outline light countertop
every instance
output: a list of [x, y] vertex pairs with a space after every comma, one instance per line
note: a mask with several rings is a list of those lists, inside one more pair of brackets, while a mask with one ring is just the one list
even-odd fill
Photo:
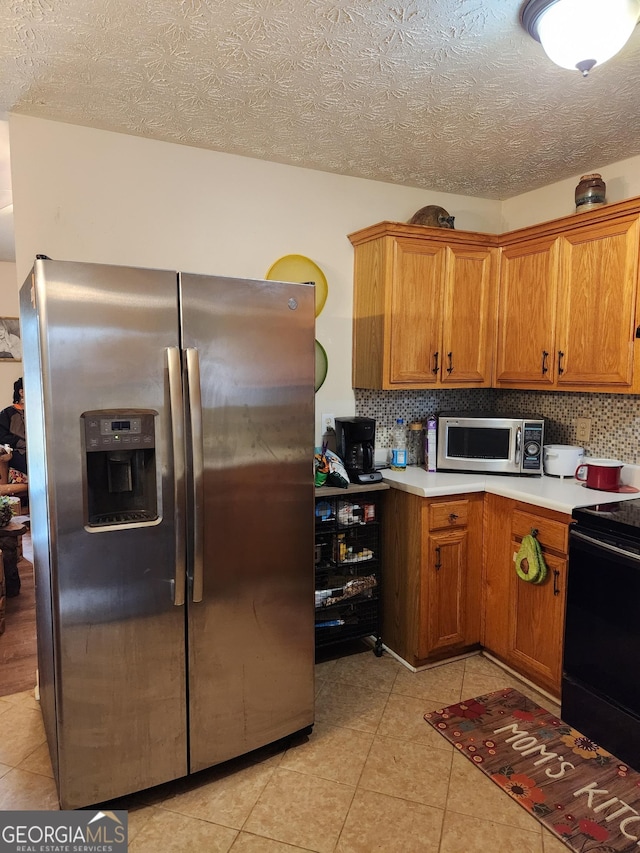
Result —
[[[393, 488], [425, 497], [434, 497], [472, 492], [487, 492], [571, 515], [574, 507], [614, 502], [632, 499], [640, 499], [640, 493], [614, 493], [588, 489], [573, 478], [561, 478], [546, 476], [538, 477], [430, 472], [416, 466], [408, 466], [404, 472], [382, 469], [383, 481]], [[640, 466], [626, 465], [622, 470], [622, 483], [640, 488]]]
[[376, 482], [367, 484], [356, 484], [350, 483], [347, 488], [336, 487], [323, 485], [315, 488], [315, 497], [319, 498], [339, 496], [340, 497], [351, 497], [358, 494], [381, 490], [387, 490], [391, 487], [385, 482]]

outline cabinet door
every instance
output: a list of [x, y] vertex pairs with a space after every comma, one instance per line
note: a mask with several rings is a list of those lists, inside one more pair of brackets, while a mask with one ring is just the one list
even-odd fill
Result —
[[352, 374], [352, 383], [354, 388], [382, 389], [388, 387], [387, 364], [386, 365], [387, 290], [390, 279], [391, 262], [389, 258], [393, 255], [393, 246], [389, 238], [368, 241], [355, 247], [354, 258], [353, 345]]
[[509, 642], [510, 609], [509, 605], [510, 597], [511, 545], [511, 520], [515, 504], [515, 500], [488, 493], [484, 497], [485, 504], [483, 538], [482, 626], [481, 641], [483, 647], [505, 661]]
[[446, 246], [397, 238], [395, 242], [390, 301], [389, 344], [389, 387], [434, 385], [437, 380], [436, 365], [441, 356], [442, 298], [446, 256]]
[[503, 248], [501, 257], [496, 364], [496, 384], [512, 383], [527, 387], [543, 388], [553, 385], [555, 377], [555, 334], [559, 260], [559, 238], [547, 238]]
[[449, 647], [463, 646], [466, 642], [465, 617], [466, 604], [465, 599], [468, 543], [468, 529], [457, 529], [452, 531], [430, 533], [427, 538], [426, 562], [422, 578], [422, 612], [426, 617], [426, 624], [420, 635], [418, 657], [425, 658], [430, 654]]
[[558, 371], [557, 386], [631, 386], [633, 376], [633, 350], [638, 259], [639, 219], [635, 216], [609, 223], [604, 223], [564, 235], [561, 239], [561, 288], [559, 294], [557, 348]]
[[[507, 661], [534, 681], [559, 696], [561, 681], [564, 616], [566, 589], [566, 559], [545, 552], [543, 547], [544, 558], [548, 568], [548, 576], [542, 584], [536, 585], [521, 580], [513, 569], [511, 577], [511, 595], [510, 599], [511, 623]], [[518, 551], [521, 542], [513, 539], [512, 544], [514, 552]]]
[[496, 254], [493, 250], [452, 246], [447, 249], [447, 263], [443, 325], [443, 350], [440, 357], [440, 380], [445, 385], [472, 384], [476, 387], [490, 384], [492, 368], [492, 345], [494, 325]]

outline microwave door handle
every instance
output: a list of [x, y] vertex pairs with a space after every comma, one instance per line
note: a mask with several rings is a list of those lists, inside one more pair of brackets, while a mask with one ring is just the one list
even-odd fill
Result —
[[515, 461], [516, 465], [520, 466], [521, 446], [521, 434], [522, 432], [521, 427], [516, 427], [515, 452]]
[[204, 576], [204, 452], [202, 406], [199, 355], [197, 348], [186, 348], [187, 384], [189, 395], [189, 413], [192, 443], [193, 520], [193, 577], [192, 598], [193, 602], [200, 602], [203, 598]]

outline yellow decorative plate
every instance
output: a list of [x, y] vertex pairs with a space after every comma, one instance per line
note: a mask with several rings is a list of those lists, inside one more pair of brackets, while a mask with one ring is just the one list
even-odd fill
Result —
[[328, 371], [328, 361], [326, 352], [321, 344], [315, 339], [315, 391], [317, 392], [324, 382]]
[[304, 256], [296, 254], [291, 254], [282, 257], [271, 266], [266, 275], [267, 280], [298, 282], [296, 283], [315, 282], [315, 317], [319, 315], [323, 308], [328, 294], [328, 286], [326, 278], [321, 269], [310, 259]]

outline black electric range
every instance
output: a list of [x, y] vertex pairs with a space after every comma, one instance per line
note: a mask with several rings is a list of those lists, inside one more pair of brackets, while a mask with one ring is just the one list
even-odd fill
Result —
[[640, 771], [640, 680], [636, 676], [640, 666], [640, 498], [574, 509], [569, 539], [569, 559], [562, 685], [562, 718], [585, 735], [634, 768]]
[[599, 531], [614, 536], [618, 534], [626, 537], [637, 538], [640, 543], [640, 497], [623, 501], [615, 501], [584, 507], [578, 507], [573, 510], [572, 517], [578, 524], [594, 531]]

